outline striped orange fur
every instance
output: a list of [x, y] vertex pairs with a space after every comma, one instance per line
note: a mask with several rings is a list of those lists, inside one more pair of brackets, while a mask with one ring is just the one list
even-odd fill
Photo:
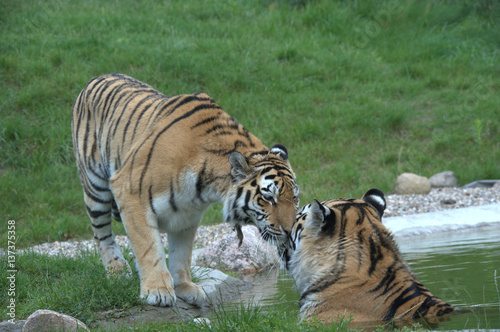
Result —
[[340, 316], [353, 314], [353, 321], [380, 321], [398, 319], [436, 318], [454, 311], [453, 307], [433, 295], [412, 273], [402, 257], [390, 231], [382, 224], [381, 219], [386, 206], [384, 195], [380, 190], [371, 189], [360, 199], [336, 199], [320, 202], [314, 201], [302, 209], [297, 215], [283, 259], [284, 264], [294, 278], [301, 295], [300, 309], [302, 318], [316, 317], [324, 321], [336, 320]]
[[[112, 271], [130, 269], [115, 241], [111, 226], [111, 216], [122, 221], [132, 246], [141, 282], [141, 296], [151, 305], [170, 306], [175, 302], [177, 296], [192, 304], [201, 305], [206, 301], [204, 291], [192, 282], [190, 271], [192, 244], [204, 210], [214, 202], [223, 202], [224, 220], [235, 225], [252, 224], [258, 227], [264, 238], [280, 243], [287, 239], [286, 230], [291, 228], [298, 205], [298, 191], [286, 148], [277, 144], [270, 149], [218, 106], [209, 96], [203, 93], [188, 94], [169, 97], [146, 84], [125, 75], [111, 74], [92, 79], [78, 96], [73, 105], [72, 131], [75, 156], [84, 193], [84, 200], [104, 266]], [[164, 249], [160, 239], [160, 232], [168, 232], [169, 266], [167, 270]]]

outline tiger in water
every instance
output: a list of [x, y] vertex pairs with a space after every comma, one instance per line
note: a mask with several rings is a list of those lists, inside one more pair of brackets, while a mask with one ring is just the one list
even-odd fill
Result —
[[[224, 220], [235, 225], [238, 231], [242, 225], [252, 224], [258, 227], [263, 238], [279, 244], [285, 242], [298, 208], [298, 190], [286, 147], [278, 144], [269, 149], [256, 137], [226, 113], [205, 93], [186, 94], [169, 97], [146, 84], [123, 74], [111, 74], [93, 78], [81, 92], [73, 104], [72, 133], [75, 156], [83, 191], [85, 205], [103, 264], [111, 273], [121, 270], [132, 271], [116, 242], [112, 231], [111, 218], [122, 221], [132, 247], [140, 279], [140, 295], [149, 305], [172, 306], [178, 297], [191, 304], [200, 306], [206, 302], [206, 295], [202, 288], [192, 282], [190, 270], [193, 241], [204, 211], [214, 202], [222, 202]], [[169, 249], [169, 265], [167, 269], [164, 249], [159, 232], [167, 232]]]
[[310, 318], [315, 317], [323, 321], [332, 321], [344, 315], [354, 314], [353, 321], [383, 321], [398, 319], [434, 318], [453, 312], [454, 308], [432, 294], [412, 273], [402, 257], [390, 231], [380, 222], [386, 207], [384, 195], [379, 189], [371, 189], [360, 199], [336, 199], [320, 202], [315, 200], [306, 206], [298, 213], [282, 258], [284, 266], [292, 275], [301, 294], [300, 303], [301, 318]]

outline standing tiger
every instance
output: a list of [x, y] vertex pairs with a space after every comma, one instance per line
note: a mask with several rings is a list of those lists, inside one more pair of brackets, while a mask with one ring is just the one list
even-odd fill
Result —
[[[199, 93], [168, 97], [146, 84], [122, 74], [112, 74], [93, 78], [81, 92], [73, 104], [72, 132], [75, 156], [84, 194], [84, 201], [104, 267], [113, 271], [130, 269], [114, 239], [110, 217], [122, 221], [131, 244], [140, 278], [140, 295], [149, 305], [172, 306], [178, 297], [191, 304], [202, 305], [207, 300], [203, 289], [192, 282], [190, 270], [193, 241], [204, 211], [213, 202], [222, 202], [224, 219], [239, 227], [244, 224], [253, 224], [258, 227], [263, 237], [281, 243], [285, 242], [298, 207], [298, 191], [285, 146], [277, 145], [269, 149], [224, 111], [207, 94]], [[167, 269], [164, 250], [159, 232], [168, 232], [169, 256], [169, 269]]]
[[453, 307], [431, 294], [427, 288], [416, 279], [403, 259], [390, 231], [382, 224], [381, 219], [386, 206], [384, 195], [379, 189], [371, 189], [360, 199], [337, 199], [320, 202], [314, 201], [305, 207], [298, 213], [290, 235], [290, 239], [282, 257], [284, 265], [294, 278], [298, 289], [301, 294], [300, 309], [302, 318], [316, 317], [323, 321], [331, 321], [345, 314], [354, 314], [353, 321], [377, 321], [399, 319], [433, 318], [455, 311]]

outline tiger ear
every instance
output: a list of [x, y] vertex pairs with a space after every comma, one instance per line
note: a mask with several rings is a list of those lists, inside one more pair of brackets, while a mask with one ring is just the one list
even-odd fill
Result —
[[274, 154], [280, 157], [284, 160], [288, 160], [288, 153], [286, 147], [280, 144], [276, 144], [270, 149], [270, 153]]
[[362, 199], [363, 200], [371, 205], [378, 211], [380, 217], [381, 219], [383, 215], [386, 207], [386, 201], [383, 192], [378, 189], [369, 189], [364, 195]]
[[229, 156], [229, 162], [231, 166], [231, 174], [233, 181], [237, 182], [242, 180], [246, 178], [250, 174], [251, 170], [248, 159], [244, 155], [237, 151], [233, 151]]
[[325, 217], [324, 210], [321, 204], [316, 200], [312, 200], [314, 201], [310, 204], [310, 208], [308, 212], [309, 215], [308, 222], [312, 228], [317, 229], [319, 229], [322, 225], [325, 220]]

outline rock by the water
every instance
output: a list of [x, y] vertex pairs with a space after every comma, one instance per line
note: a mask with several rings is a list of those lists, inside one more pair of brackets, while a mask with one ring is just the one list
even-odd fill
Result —
[[29, 316], [24, 325], [22, 331], [26, 332], [63, 331], [90, 331], [88, 327], [83, 323], [77, 319], [73, 317], [50, 310], [38, 310]]
[[211, 322], [208, 318], [202, 317], [198, 318], [193, 319], [193, 322], [197, 324], [204, 325], [209, 327], [211, 326]]
[[446, 172], [441, 172], [434, 175], [429, 178], [430, 184], [431, 182], [431, 187], [435, 188], [450, 187], [456, 187], [457, 185], [457, 180], [455, 176], [453, 171], [444, 171]]
[[263, 268], [279, 262], [276, 249], [262, 239], [260, 234], [257, 228], [253, 226], [243, 226], [242, 230], [244, 238], [241, 247], [238, 248], [239, 240], [235, 232], [224, 238], [213, 243], [202, 250], [196, 258], [195, 264], [197, 265], [245, 274], [256, 273]]
[[394, 190], [395, 194], [403, 195], [414, 194], [428, 194], [431, 190], [431, 184], [428, 178], [411, 173], [403, 173], [397, 178], [396, 182], [396, 186]]

